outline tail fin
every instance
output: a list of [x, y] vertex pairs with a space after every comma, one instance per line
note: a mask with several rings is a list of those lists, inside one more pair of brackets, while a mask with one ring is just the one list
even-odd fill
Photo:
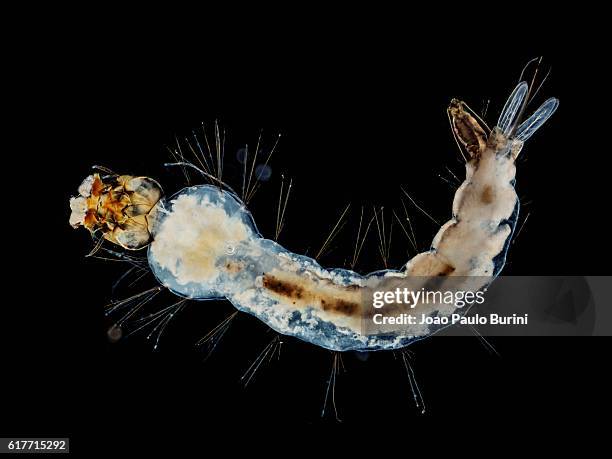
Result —
[[525, 141], [531, 137], [535, 131], [543, 125], [546, 121], [556, 110], [559, 104], [558, 98], [549, 98], [525, 121], [519, 126], [516, 132], [515, 138], [522, 141]]
[[523, 81], [518, 84], [515, 88], [505, 104], [499, 119], [497, 125], [504, 135], [509, 137], [511, 136], [519, 140], [524, 141], [531, 137], [536, 130], [542, 126], [545, 122], [557, 109], [559, 102], [557, 98], [551, 98], [547, 100], [525, 121], [516, 127], [526, 105], [526, 97], [529, 93], [529, 87], [527, 83]]
[[522, 106], [528, 91], [528, 84], [523, 81], [516, 86], [505, 104], [498, 121], [497, 126], [500, 128], [504, 135], [508, 136], [511, 132], [515, 123], [513, 123]]

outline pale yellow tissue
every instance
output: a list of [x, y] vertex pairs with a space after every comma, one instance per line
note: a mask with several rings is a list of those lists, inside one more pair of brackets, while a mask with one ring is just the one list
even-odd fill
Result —
[[184, 285], [190, 282], [213, 282], [219, 273], [216, 267], [217, 260], [227, 253], [229, 247], [235, 247], [250, 236], [249, 228], [242, 222], [240, 218], [229, 216], [224, 209], [206, 201], [199, 203], [195, 196], [181, 195], [173, 203], [172, 212], [165, 218], [160, 227], [151, 246], [151, 251], [154, 258], [161, 266], [169, 270], [175, 277], [179, 284]]

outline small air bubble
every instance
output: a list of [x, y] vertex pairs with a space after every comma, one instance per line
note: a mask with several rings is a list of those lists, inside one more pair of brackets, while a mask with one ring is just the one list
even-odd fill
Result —
[[247, 149], [245, 148], [239, 148], [236, 153], [236, 157], [237, 161], [241, 164], [244, 164], [246, 157], [247, 153]]
[[271, 176], [272, 172], [272, 171], [271, 167], [265, 164], [261, 164], [261, 165], [256, 166], [255, 173], [256, 171], [256, 176], [257, 180], [264, 182], [269, 180]]
[[107, 336], [110, 342], [114, 343], [119, 341], [122, 337], [123, 336], [123, 332], [121, 328], [117, 325], [114, 325], [109, 328], [107, 332]]

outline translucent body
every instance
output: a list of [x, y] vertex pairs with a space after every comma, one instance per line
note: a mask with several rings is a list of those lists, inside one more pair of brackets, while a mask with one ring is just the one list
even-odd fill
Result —
[[[186, 188], [167, 201], [161, 201], [157, 207], [158, 219], [150, 230], [153, 236], [148, 255], [151, 268], [160, 282], [178, 295], [200, 300], [225, 297], [238, 309], [254, 315], [279, 332], [334, 350], [374, 350], [399, 348], [438, 330], [432, 325], [413, 325], [381, 330], [364, 327], [364, 322], [371, 318], [371, 293], [376, 290], [388, 290], [419, 277], [440, 276], [464, 276], [475, 280], [469, 291], [485, 287], [503, 268], [509, 243], [518, 217], [519, 201], [514, 189], [515, 161], [523, 145], [522, 139], [528, 138], [556, 109], [557, 99], [550, 99], [530, 118], [518, 128], [517, 138], [511, 137], [517, 129], [515, 118], [524, 103], [528, 87], [522, 82], [512, 94], [500, 117], [499, 125], [487, 136], [475, 119], [464, 110], [461, 103], [454, 101], [449, 109], [456, 134], [471, 156], [466, 163], [466, 178], [455, 194], [451, 219], [440, 228], [432, 243], [431, 249], [416, 256], [400, 271], [386, 270], [364, 275], [342, 269], [326, 269], [310, 258], [292, 253], [276, 243], [262, 237], [245, 205], [230, 192], [208, 185]], [[417, 311], [426, 316], [447, 316], [456, 310], [443, 304], [428, 304]]]

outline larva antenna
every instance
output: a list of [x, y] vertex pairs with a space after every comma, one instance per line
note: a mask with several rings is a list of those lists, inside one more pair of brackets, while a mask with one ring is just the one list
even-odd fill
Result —
[[525, 121], [519, 126], [516, 132], [516, 139], [523, 141], [525, 141], [531, 137], [535, 131], [541, 127], [556, 110], [559, 104], [558, 98], [549, 98]]
[[515, 88], [508, 99], [502, 111], [499, 119], [497, 125], [506, 137], [512, 130], [514, 121], [523, 103], [523, 101], [528, 91], [528, 85], [524, 80], [515, 87]]

